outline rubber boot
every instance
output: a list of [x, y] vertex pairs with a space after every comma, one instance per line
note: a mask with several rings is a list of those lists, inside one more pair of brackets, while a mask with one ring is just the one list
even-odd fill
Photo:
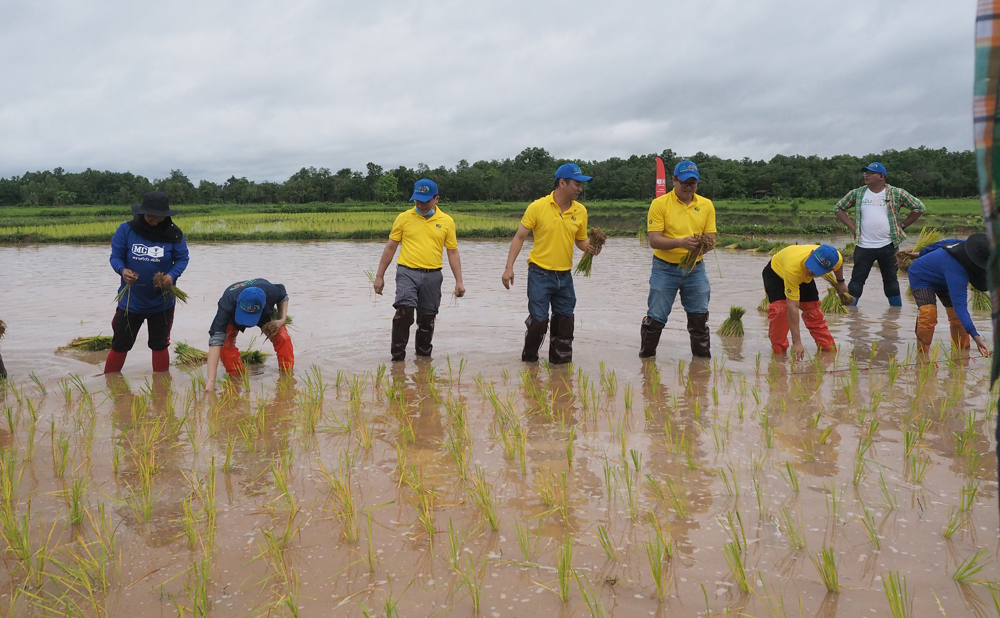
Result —
[[417, 328], [415, 336], [415, 348], [417, 356], [423, 356], [427, 357], [431, 356], [433, 347], [432, 341], [435, 323], [435, 315], [417, 314]]
[[113, 350], [109, 350], [104, 369], [104, 374], [115, 373], [119, 373], [123, 367], [127, 356], [127, 352], [117, 352]]
[[768, 328], [768, 334], [774, 354], [786, 354], [790, 344], [788, 338], [789, 329], [787, 307], [787, 300], [781, 300], [769, 303], [767, 313], [769, 325]]
[[523, 362], [537, 362], [539, 358], [538, 353], [548, 329], [549, 320], [537, 320], [530, 316], [525, 320], [526, 330], [523, 348], [521, 358]]
[[696, 357], [710, 358], [710, 331], [707, 323], [709, 316], [708, 312], [703, 313], [687, 313], [687, 329], [689, 333], [692, 354]]
[[915, 330], [918, 346], [921, 352], [925, 353], [929, 352], [933, 340], [934, 332], [937, 322], [937, 306], [929, 304], [919, 307]]
[[392, 321], [391, 357], [392, 361], [403, 361], [405, 358], [407, 345], [409, 337], [409, 328], [413, 322], [415, 309], [412, 307], [398, 307]]
[[8, 378], [8, 374], [3, 362], [2, 356], [0, 356], [0, 380], [5, 380]]
[[970, 349], [971, 345], [971, 340], [969, 335], [965, 330], [953, 307], [948, 307], [946, 310], [949, 322], [951, 338], [954, 345], [960, 349]]
[[152, 351], [152, 366], [153, 372], [168, 372], [170, 363], [169, 348], [164, 348], [166, 349]]
[[[860, 300], [860, 295], [854, 297], [854, 301], [847, 305], [847, 306], [851, 306], [856, 307], [858, 304]], [[891, 303], [891, 298], [890, 300], [890, 305]]]
[[645, 316], [641, 322], [640, 333], [640, 348], [639, 357], [644, 358], [655, 357], [659, 340], [665, 325], [649, 316]]
[[574, 316], [566, 316], [553, 314], [552, 319], [552, 331], [550, 336], [549, 355], [549, 362], [554, 365], [564, 364], [572, 362], [572, 343], [574, 336], [575, 325]]
[[802, 320], [812, 336], [820, 350], [828, 351], [832, 351], [836, 350], [836, 344], [829, 330], [820, 306], [820, 301], [813, 301], [809, 302], [800, 302]]
[[234, 376], [239, 376], [244, 373], [245, 367], [238, 349], [235, 345], [236, 339], [239, 333], [239, 329], [233, 324], [227, 325], [227, 336], [220, 352], [220, 358], [228, 374]]
[[276, 354], [280, 371], [291, 372], [294, 366], [294, 350], [291, 339], [286, 326], [282, 326], [271, 339], [271, 342]]
[[888, 301], [890, 306], [895, 307], [902, 307], [902, 302], [900, 294], [895, 296], [888, 297]]

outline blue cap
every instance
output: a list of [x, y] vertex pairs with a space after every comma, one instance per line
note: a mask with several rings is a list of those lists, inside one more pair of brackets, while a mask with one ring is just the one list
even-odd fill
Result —
[[437, 186], [432, 180], [426, 179], [419, 179], [414, 185], [414, 190], [412, 195], [410, 201], [428, 202], [440, 193]]
[[700, 181], [698, 168], [696, 164], [689, 160], [685, 160], [678, 163], [674, 168], [673, 175], [683, 182], [692, 178]]
[[257, 287], [250, 287], [243, 290], [240, 294], [237, 300], [235, 315], [235, 320], [238, 325], [249, 327], [257, 325], [261, 317], [266, 300], [266, 295], [264, 291]]
[[867, 171], [882, 174], [883, 176], [887, 175], [886, 169], [881, 163], [877, 162], [871, 162], [868, 166], [861, 168], [861, 171]]
[[559, 167], [555, 173], [555, 179], [571, 179], [583, 182], [591, 181], [592, 177], [583, 175], [579, 166], [574, 163], [567, 163]]
[[816, 248], [806, 260], [804, 264], [812, 273], [818, 277], [824, 275], [833, 270], [841, 259], [839, 251], [833, 246], [824, 244]]

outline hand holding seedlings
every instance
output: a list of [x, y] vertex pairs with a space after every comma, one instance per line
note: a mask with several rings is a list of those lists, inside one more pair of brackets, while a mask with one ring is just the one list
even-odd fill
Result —
[[460, 298], [464, 296], [466, 290], [463, 283], [457, 282], [455, 288], [454, 295], [456, 298]]
[[121, 271], [121, 275], [126, 284], [131, 284], [137, 281], [139, 277], [137, 273], [130, 269], [126, 268]]
[[173, 279], [171, 275], [167, 274], [164, 274], [160, 277], [154, 277], [154, 285], [162, 290], [166, 291], [170, 289], [173, 285]]
[[384, 289], [384, 279], [382, 275], [376, 275], [372, 281], [373, 285], [374, 291], [377, 295], [381, 295]]

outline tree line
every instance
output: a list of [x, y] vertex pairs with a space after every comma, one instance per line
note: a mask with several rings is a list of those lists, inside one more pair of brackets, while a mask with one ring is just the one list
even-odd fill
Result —
[[[513, 158], [469, 163], [462, 159], [453, 169], [442, 166], [432, 169], [421, 163], [414, 169], [403, 166], [388, 170], [369, 162], [363, 172], [346, 168], [333, 172], [326, 168], [305, 167], [283, 182], [255, 181], [233, 175], [222, 184], [201, 179], [196, 186], [181, 170], [172, 170], [169, 177], [151, 180], [128, 172], [87, 170], [71, 174], [60, 168], [0, 179], [0, 205], [124, 205], [138, 202], [142, 194], [153, 189], [167, 192], [173, 204], [357, 202], [395, 202], [408, 200], [414, 182], [424, 176], [438, 183], [443, 201], [490, 201], [527, 202], [550, 192], [555, 168], [568, 160], [555, 158], [543, 148], [527, 148]], [[776, 155], [769, 160], [725, 159], [699, 152], [689, 158], [699, 165], [701, 177], [699, 193], [713, 199], [748, 199], [758, 197], [795, 198], [836, 198], [862, 184], [859, 168], [876, 159], [887, 167], [889, 183], [920, 197], [959, 198], [978, 194], [975, 152], [920, 147], [859, 157], [848, 155], [829, 157]], [[595, 177], [587, 186], [585, 200], [650, 200], [654, 195], [656, 153], [596, 161], [578, 161], [585, 174]], [[659, 154], [669, 171], [683, 158], [669, 149]]]

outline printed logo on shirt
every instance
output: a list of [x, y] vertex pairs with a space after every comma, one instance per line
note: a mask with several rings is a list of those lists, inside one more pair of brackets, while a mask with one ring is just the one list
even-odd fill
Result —
[[575, 216], [571, 216], [571, 221], [576, 221], [576, 217]]
[[441, 229], [442, 227], [442, 225], [440, 224], [436, 224], [436, 228]]
[[153, 259], [163, 258], [165, 253], [163, 246], [148, 246], [136, 243], [132, 247], [132, 253], [136, 256], [146, 256]]
[[700, 212], [700, 207], [696, 206], [694, 208], [695, 213], [696, 212]]
[[231, 291], [243, 288], [252, 286], [256, 283], [256, 279], [252, 279], [254, 280], [250, 280], [235, 284], [228, 289]]

